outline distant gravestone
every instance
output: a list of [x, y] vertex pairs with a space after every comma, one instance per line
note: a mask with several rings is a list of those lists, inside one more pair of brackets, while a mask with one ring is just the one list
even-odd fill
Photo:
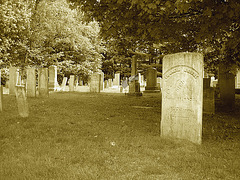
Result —
[[120, 84], [120, 73], [116, 73], [113, 80], [113, 86], [119, 86]]
[[69, 84], [69, 91], [72, 92], [74, 91], [74, 75], [70, 75]]
[[161, 131], [161, 135], [164, 136], [189, 140], [197, 144], [201, 144], [202, 131], [202, 120], [203, 81], [203, 58], [202, 54], [198, 53], [175, 53], [177, 54], [167, 55], [163, 58], [163, 77], [162, 98], [162, 102]]
[[17, 79], [18, 70], [17, 67], [10, 67], [9, 70], [9, 94], [11, 95], [15, 95], [15, 91]]
[[66, 85], [67, 81], [67, 77], [64, 77], [61, 85], [61, 88], [64, 92]]
[[17, 85], [15, 91], [17, 103], [18, 111], [20, 116], [26, 118], [24, 117], [28, 117], [29, 115], [28, 102], [27, 104], [26, 92], [25, 87], [21, 85]]
[[215, 112], [215, 103], [214, 88], [212, 87], [207, 87], [209, 88], [204, 88], [203, 91], [203, 113], [210, 114], [214, 114]]
[[154, 68], [148, 68], [146, 78], [147, 78], [147, 82], [144, 93], [153, 92], [153, 93], [156, 92], [160, 92], [160, 90], [158, 86], [157, 85], [157, 70]]
[[39, 68], [38, 71], [38, 86], [39, 96], [47, 96], [49, 95], [48, 82], [48, 69], [46, 68]]
[[161, 77], [157, 77], [157, 85], [158, 89], [162, 90], [161, 89]]
[[90, 92], [95, 92], [99, 93], [100, 91], [101, 76], [101, 74], [96, 72], [95, 74], [94, 72], [91, 76], [90, 88]]
[[112, 87], [113, 85], [112, 79], [108, 79], [108, 83], [109, 87]]
[[27, 87], [26, 85], [27, 91], [27, 97], [35, 97], [36, 95], [36, 81], [35, 68], [27, 68]]
[[49, 67], [49, 89], [50, 91], [54, 91], [56, 90], [58, 85], [57, 78], [57, 66], [53, 66], [55, 65]]

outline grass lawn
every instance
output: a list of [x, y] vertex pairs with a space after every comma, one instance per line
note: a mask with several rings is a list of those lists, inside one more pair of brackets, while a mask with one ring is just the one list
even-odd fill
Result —
[[238, 110], [234, 113], [224, 113], [217, 110], [216, 115], [203, 115], [203, 142], [201, 146], [179, 140], [164, 139], [159, 136], [160, 122], [160, 108], [161, 100], [159, 94], [147, 95], [140, 97], [129, 97], [122, 94], [111, 94], [71, 93], [52, 93], [48, 98], [28, 98], [31, 115], [27, 118], [20, 118], [17, 113], [16, 101], [14, 96], [4, 95], [3, 100], [4, 110], [0, 115], [0, 180], [31, 179], [68, 179], [72, 180], [79, 179], [96, 179], [113, 180], [138, 179], [142, 180], [155, 179], [195, 179], [227, 179], [231, 180], [240, 179], [240, 98], [239, 94], [236, 101]]

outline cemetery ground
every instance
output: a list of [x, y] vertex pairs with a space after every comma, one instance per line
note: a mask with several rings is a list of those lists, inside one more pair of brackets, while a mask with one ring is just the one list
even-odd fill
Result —
[[14, 96], [4, 95], [3, 100], [4, 107], [0, 117], [0, 179], [95, 179], [171, 179], [227, 179], [231, 180], [240, 178], [240, 95], [236, 96], [236, 113], [223, 113], [216, 103], [216, 115], [203, 115], [203, 139], [202, 146], [180, 140], [172, 140], [159, 137], [161, 104], [160, 94], [145, 94], [141, 97], [132, 97], [122, 94], [64, 93], [51, 93], [48, 98], [28, 98], [30, 113], [29, 118], [20, 118], [17, 113], [16, 100]]

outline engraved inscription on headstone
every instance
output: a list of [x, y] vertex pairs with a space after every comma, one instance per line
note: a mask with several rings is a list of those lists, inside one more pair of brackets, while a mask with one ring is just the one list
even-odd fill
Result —
[[203, 84], [203, 56], [198, 53], [175, 53], [177, 54], [168, 55], [164, 57], [163, 62], [163, 76], [162, 99], [162, 106], [161, 129], [161, 135], [175, 138], [186, 139], [199, 144], [201, 143], [202, 129], [202, 118]]

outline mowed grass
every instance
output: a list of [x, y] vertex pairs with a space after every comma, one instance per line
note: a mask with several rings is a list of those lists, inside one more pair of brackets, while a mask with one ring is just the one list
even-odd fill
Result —
[[[201, 146], [180, 140], [165, 139], [160, 137], [160, 131], [161, 101], [160, 94], [149, 94], [142, 97], [129, 97], [122, 94], [111, 94], [71, 93], [53, 93], [47, 98], [28, 98], [31, 115], [27, 118], [20, 118], [17, 111], [16, 100], [14, 96], [4, 95], [3, 100], [4, 110], [0, 115], [0, 180], [17, 179], [87, 179], [104, 179], [108, 180], [123, 179], [191, 179], [240, 179], [240, 110], [233, 113], [225, 113], [217, 111], [215, 115], [203, 115], [203, 142]], [[240, 108], [240, 99], [237, 95], [237, 108]]]

